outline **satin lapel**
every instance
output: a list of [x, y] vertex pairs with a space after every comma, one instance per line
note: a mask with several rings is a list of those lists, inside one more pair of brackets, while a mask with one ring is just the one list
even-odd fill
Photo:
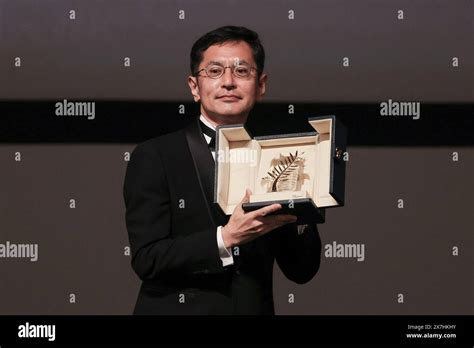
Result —
[[190, 151], [198, 177], [202, 192], [207, 201], [209, 213], [216, 226], [226, 224], [226, 217], [214, 203], [214, 173], [215, 163], [199, 124], [199, 118], [196, 118], [185, 130], [186, 137]]

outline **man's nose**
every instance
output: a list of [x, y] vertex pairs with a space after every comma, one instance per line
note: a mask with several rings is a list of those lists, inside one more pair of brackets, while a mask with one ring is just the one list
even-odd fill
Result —
[[234, 89], [235, 87], [235, 82], [233, 73], [231, 68], [226, 68], [221, 78], [222, 80], [222, 87], [226, 88], [227, 89]]

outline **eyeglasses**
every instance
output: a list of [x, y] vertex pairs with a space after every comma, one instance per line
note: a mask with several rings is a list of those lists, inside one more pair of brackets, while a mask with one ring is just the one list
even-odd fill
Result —
[[252, 70], [256, 70], [256, 68], [245, 64], [239, 64], [232, 66], [227, 66], [225, 67], [221, 65], [215, 64], [211, 64], [204, 68], [196, 72], [195, 76], [198, 76], [201, 71], [205, 71], [207, 76], [213, 79], [217, 79], [221, 77], [224, 73], [226, 68], [229, 68], [234, 76], [238, 78], [248, 78], [251, 74]]

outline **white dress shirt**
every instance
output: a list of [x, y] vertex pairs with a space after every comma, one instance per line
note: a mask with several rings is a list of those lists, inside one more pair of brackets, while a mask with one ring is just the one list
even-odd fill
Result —
[[[219, 255], [221, 259], [223, 266], [228, 266], [233, 264], [234, 262], [231, 248], [226, 248], [222, 236], [222, 226], [218, 226], [217, 231], [217, 242], [219, 251]], [[204, 124], [215, 131], [215, 127], [201, 114], [200, 119]], [[208, 145], [212, 138], [205, 134], [203, 134]], [[215, 151], [211, 151], [214, 159], [215, 161]]]

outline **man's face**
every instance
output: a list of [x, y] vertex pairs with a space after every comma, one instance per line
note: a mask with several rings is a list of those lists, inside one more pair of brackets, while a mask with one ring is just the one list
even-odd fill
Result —
[[[266, 80], [266, 75], [262, 74], [258, 79], [256, 69], [252, 69], [251, 75], [247, 78], [240, 78], [233, 75], [231, 69], [225, 69], [223, 75], [216, 79], [208, 77], [205, 71], [201, 71], [198, 76], [188, 76], [188, 83], [195, 101], [201, 103], [201, 113], [216, 124], [223, 124], [244, 123], [250, 111], [256, 102], [262, 98], [265, 92]], [[251, 47], [245, 41], [239, 41], [210, 46], [203, 54], [203, 58], [197, 70], [205, 69], [209, 64], [214, 63], [226, 67], [232, 67], [236, 64], [242, 63], [256, 68], [256, 64], [254, 60]]]

